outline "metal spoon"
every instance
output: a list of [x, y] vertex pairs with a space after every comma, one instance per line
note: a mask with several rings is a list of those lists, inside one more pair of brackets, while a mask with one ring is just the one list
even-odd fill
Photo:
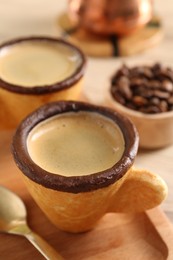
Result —
[[0, 232], [3, 232], [17, 235], [21, 235], [27, 238], [35, 247], [46, 259], [53, 260], [62, 260], [63, 258], [45, 241], [38, 235], [31, 230], [28, 226], [26, 219], [27, 214], [25, 206], [22, 200], [15, 194], [6, 188], [2, 186], [0, 186]]

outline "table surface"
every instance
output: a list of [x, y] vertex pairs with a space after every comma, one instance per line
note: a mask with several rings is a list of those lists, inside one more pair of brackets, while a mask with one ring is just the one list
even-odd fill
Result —
[[[161, 16], [164, 28], [164, 38], [157, 46], [141, 54], [132, 57], [122, 58], [88, 58], [87, 70], [84, 85], [82, 90], [90, 101], [98, 104], [102, 104], [104, 99], [103, 94], [110, 77], [118, 66], [123, 62], [131, 63], [152, 62], [159, 61], [168, 64], [173, 64], [173, 58], [172, 46], [173, 38], [173, 26], [172, 11], [173, 4], [172, 0], [163, 1], [161, 0], [157, 0], [155, 3], [156, 12]], [[40, 35], [59, 36], [61, 32], [57, 24], [57, 16], [67, 8], [67, 1], [43, 0], [31, 1], [13, 0], [0, 0], [0, 42], [16, 37], [32, 35]], [[173, 180], [172, 176], [173, 172], [173, 146], [162, 149], [153, 151], [140, 151], [135, 161], [135, 165], [141, 168], [146, 168], [161, 175], [167, 183], [169, 190], [168, 198], [163, 202], [161, 206], [169, 218], [173, 223], [173, 206], [172, 202], [173, 196]], [[0, 165], [7, 163], [12, 159], [9, 154], [9, 136], [2, 133], [0, 133]], [[3, 184], [3, 176], [6, 172], [0, 172], [1, 178], [0, 184]], [[6, 183], [9, 187], [11, 184]]]

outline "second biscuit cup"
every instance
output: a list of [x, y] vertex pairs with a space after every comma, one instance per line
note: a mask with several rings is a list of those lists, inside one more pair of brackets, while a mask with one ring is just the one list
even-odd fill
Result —
[[80, 91], [85, 69], [86, 60], [84, 55], [78, 48], [67, 42], [61, 39], [46, 37], [30, 37], [28, 38], [22, 38], [13, 40], [5, 43], [0, 46], [0, 107], [1, 105], [0, 113], [1, 129], [6, 129], [4, 130], [15, 128], [24, 117], [35, 109], [42, 105], [51, 101], [60, 100], [65, 100], [69, 99], [74, 100], [78, 98]]

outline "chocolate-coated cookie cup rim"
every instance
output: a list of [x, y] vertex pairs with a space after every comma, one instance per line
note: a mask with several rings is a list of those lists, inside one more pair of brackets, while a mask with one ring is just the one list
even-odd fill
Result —
[[[76, 193], [92, 191], [109, 186], [124, 176], [124, 175], [133, 164], [138, 148], [139, 138], [135, 127], [128, 119], [109, 108], [93, 105], [87, 103], [74, 101], [60, 101], [47, 104], [39, 108], [24, 119], [18, 127], [13, 138], [12, 147], [12, 153], [15, 161], [20, 170], [31, 180], [47, 188], [60, 191]], [[110, 168], [106, 170], [88, 175], [82, 176], [74, 176], [68, 177], [55, 174], [46, 171], [33, 162], [29, 155], [27, 148], [27, 138], [29, 133], [36, 125], [50, 117], [63, 113], [70, 112], [81, 112], [79, 111], [94, 112], [107, 117], [115, 122], [121, 128], [125, 142], [125, 148], [121, 159], [114, 165]]]
[[39, 86], [35, 85], [35, 86], [28, 87], [20, 85], [9, 83], [0, 77], [0, 88], [2, 88], [8, 91], [20, 94], [35, 95], [46, 94], [50, 93], [64, 90], [71, 87], [75, 84], [83, 77], [86, 65], [86, 58], [83, 52], [77, 47], [69, 42], [66, 41], [61, 38], [57, 38], [45, 36], [31, 36], [29, 37], [24, 37], [18, 38], [8, 41], [5, 42], [0, 45], [0, 52], [5, 48], [9, 48], [14, 45], [21, 44], [25, 42], [45, 42], [59, 44], [63, 44], [75, 51], [80, 57], [81, 61], [80, 65], [76, 68], [75, 72], [65, 79], [61, 81], [58, 81], [52, 84], [43, 85]]

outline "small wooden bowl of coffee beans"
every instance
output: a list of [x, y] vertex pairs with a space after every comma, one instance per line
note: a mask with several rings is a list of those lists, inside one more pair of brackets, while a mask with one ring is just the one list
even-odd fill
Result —
[[151, 148], [149, 149], [160, 148], [172, 144], [173, 144], [173, 69], [165, 66], [159, 63], [154, 63], [156, 64], [130, 67], [126, 65], [121, 66], [112, 77], [109, 92], [109, 104], [114, 108], [131, 119], [136, 126], [140, 139], [140, 146], [144, 148]]

